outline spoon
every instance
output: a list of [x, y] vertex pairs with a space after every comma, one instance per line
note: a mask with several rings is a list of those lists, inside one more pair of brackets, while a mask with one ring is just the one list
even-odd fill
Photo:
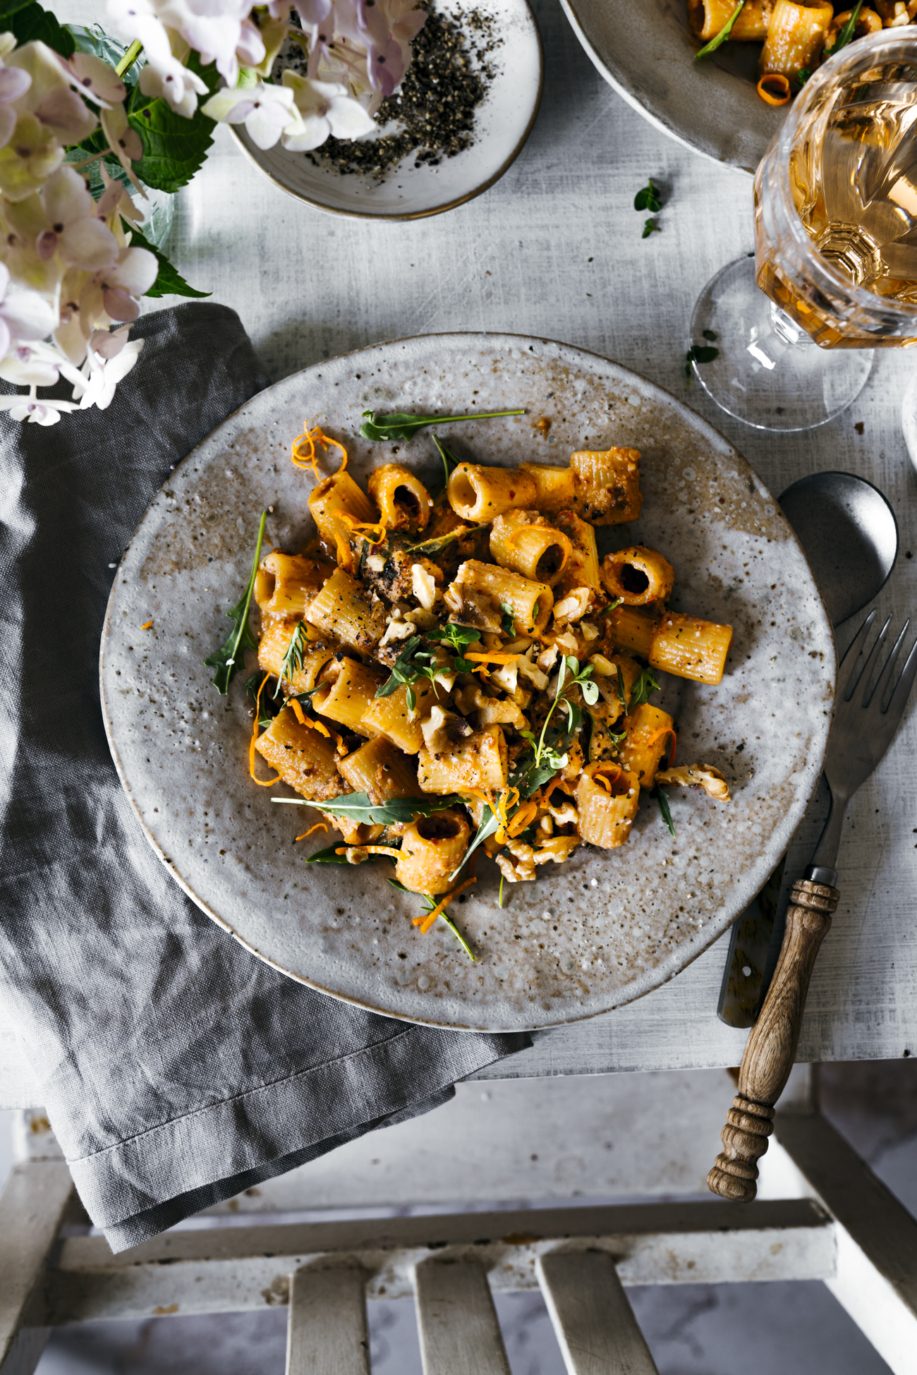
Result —
[[[785, 490], [778, 500], [804, 550], [816, 584], [835, 631], [876, 597], [889, 577], [897, 557], [898, 533], [894, 514], [885, 496], [868, 481], [852, 474], [830, 471], [801, 478]], [[780, 863], [762, 890], [733, 924], [717, 1013], [726, 1024], [742, 1028], [753, 1025], [769, 984], [782, 940], [782, 929], [776, 918], [783, 908], [779, 901], [785, 860]], [[818, 789], [808, 807], [817, 806]]]

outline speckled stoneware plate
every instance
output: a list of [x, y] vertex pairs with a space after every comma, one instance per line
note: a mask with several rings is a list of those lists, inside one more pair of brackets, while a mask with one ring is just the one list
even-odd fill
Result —
[[[650, 990], [681, 970], [730, 923], [764, 881], [789, 840], [820, 770], [830, 714], [834, 667], [831, 633], [804, 557], [775, 501], [727, 442], [673, 397], [608, 361], [561, 344], [515, 336], [456, 334], [395, 341], [316, 365], [255, 396], [180, 463], [152, 504], [118, 568], [104, 631], [100, 681], [106, 727], [123, 784], [152, 845], [188, 895], [252, 952], [293, 977], [343, 999], [402, 1018], [462, 1029], [518, 1029], [550, 1026], [607, 1011]], [[643, 805], [629, 845], [613, 853], [584, 849], [534, 883], [511, 886], [506, 909], [498, 910], [496, 871], [484, 863], [479, 884], [453, 911], [481, 958], [472, 965], [442, 923], [422, 937], [410, 923], [421, 901], [390, 888], [383, 866], [307, 866], [303, 843], [291, 843], [311, 813], [270, 803], [271, 791], [252, 786], [245, 767], [250, 720], [240, 677], [226, 699], [217, 695], [203, 660], [226, 634], [225, 609], [236, 601], [247, 577], [260, 509], [270, 507], [266, 547], [298, 548], [311, 527], [305, 504], [313, 481], [289, 463], [289, 444], [308, 418], [347, 441], [356, 478], [396, 455], [434, 483], [438, 470], [429, 431], [398, 447], [362, 441], [357, 430], [364, 408], [445, 414], [526, 406], [523, 418], [450, 426], [449, 443], [487, 463], [565, 462], [574, 448], [637, 445], [643, 453], [644, 516], [624, 536], [667, 551], [678, 573], [673, 605], [736, 626], [727, 676], [720, 688], [670, 682], [663, 699], [680, 721], [679, 759], [713, 762], [734, 782], [730, 807], [675, 790], [671, 803], [678, 836], [672, 840], [654, 805]]]
[[[418, 163], [411, 154], [381, 182], [362, 174], [342, 174], [325, 162], [281, 148], [258, 149], [242, 126], [233, 129], [246, 155], [277, 185], [297, 198], [323, 210], [350, 217], [395, 220], [424, 218], [455, 208], [487, 190], [507, 171], [522, 149], [533, 126], [541, 98], [543, 73], [542, 51], [537, 26], [526, 0], [448, 0], [436, 0], [435, 9], [461, 24], [471, 53], [481, 50], [488, 71], [485, 95], [475, 113], [474, 139], [467, 149], [438, 163]], [[482, 29], [477, 21], [483, 14], [486, 27]]]
[[661, 130], [691, 148], [715, 160], [753, 172], [786, 113], [766, 105], [755, 91], [760, 44], [728, 43], [708, 58], [696, 62], [697, 45], [688, 28], [686, 0], [561, 0], [581, 44], [603, 77], [635, 108]]

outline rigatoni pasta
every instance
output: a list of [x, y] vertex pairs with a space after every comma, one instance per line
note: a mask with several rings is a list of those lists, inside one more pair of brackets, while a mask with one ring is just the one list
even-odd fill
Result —
[[666, 554], [611, 531], [641, 513], [640, 453], [629, 446], [576, 450], [567, 464], [504, 466], [460, 462], [439, 492], [402, 462], [375, 468], [365, 491], [346, 469], [346, 449], [314, 430], [297, 443], [298, 466], [310, 465], [317, 441], [342, 453], [342, 469], [318, 482], [309, 501], [317, 537], [297, 552], [274, 551], [253, 565], [251, 589], [262, 616], [249, 767], [261, 787], [282, 783], [337, 828], [341, 838], [315, 856], [324, 862], [392, 864], [395, 885], [425, 896], [428, 906], [415, 921], [423, 932], [478, 878], [473, 866], [495, 860], [504, 883], [531, 882], [551, 866], [573, 860], [582, 843], [613, 851], [628, 842], [643, 794], [670, 786], [690, 786], [718, 801], [728, 800], [728, 783], [710, 764], [675, 765], [677, 725], [672, 712], [648, 700], [660, 687], [656, 672], [713, 685], [724, 676], [732, 628], [670, 608], [676, 573]]

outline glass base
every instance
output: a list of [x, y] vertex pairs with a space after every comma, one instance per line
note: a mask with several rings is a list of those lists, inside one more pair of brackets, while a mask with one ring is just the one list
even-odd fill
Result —
[[872, 368], [873, 352], [859, 349], [823, 350], [764, 294], [755, 282], [755, 258], [750, 254], [726, 266], [708, 282], [696, 303], [691, 324], [691, 343], [695, 349], [716, 348], [718, 356], [706, 362], [695, 359], [692, 372], [718, 407], [750, 426], [769, 431], [799, 431], [821, 426], [843, 411], [860, 394]]

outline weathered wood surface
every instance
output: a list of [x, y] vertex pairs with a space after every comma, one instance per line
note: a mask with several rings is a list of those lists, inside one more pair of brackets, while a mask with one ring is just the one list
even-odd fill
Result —
[[485, 1268], [474, 1260], [455, 1261], [428, 1259], [418, 1265], [415, 1272], [417, 1318], [424, 1375], [510, 1375], [510, 1368], [502, 1338]]
[[369, 1375], [369, 1345], [365, 1293], [365, 1275], [358, 1267], [332, 1267], [324, 1268], [305, 1266], [293, 1273], [290, 1286], [286, 1375]]
[[[697, 157], [653, 129], [602, 81], [578, 46], [556, 0], [534, 0], [547, 54], [544, 102], [529, 144], [508, 174], [484, 196], [445, 216], [409, 224], [351, 222], [308, 209], [270, 185], [245, 161], [227, 130], [218, 130], [211, 158], [179, 201], [170, 252], [191, 282], [239, 311], [273, 379], [328, 356], [386, 338], [454, 329], [510, 330], [566, 340], [614, 358], [684, 398], [734, 441], [775, 493], [802, 475], [830, 467], [860, 473], [883, 489], [895, 505], [902, 533], [900, 562], [880, 601], [900, 619], [917, 605], [917, 561], [904, 556], [915, 549], [917, 505], [906, 498], [912, 478], [897, 411], [914, 360], [907, 350], [880, 354], [867, 387], [850, 411], [819, 430], [776, 438], [747, 429], [717, 412], [682, 372], [691, 307], [704, 281], [752, 243], [751, 179]], [[913, 920], [917, 799], [917, 714], [913, 710], [898, 742], [851, 804], [840, 860], [842, 901], [814, 974], [799, 1049], [804, 1060], [892, 1058], [917, 1049], [917, 924]], [[504, 1076], [737, 1065], [746, 1036], [719, 1023], [714, 1013], [726, 946], [722, 940], [668, 986], [604, 1018], [552, 1032], [493, 1072]], [[41, 1095], [18, 1054], [10, 1026], [0, 1024], [0, 1104], [37, 1104]], [[631, 202], [650, 174], [667, 193], [659, 233], [645, 241]], [[59, 12], [82, 22], [97, 18], [87, 0], [66, 0]]]
[[33, 1369], [46, 1339], [44, 1289], [47, 1261], [57, 1235], [59, 1225], [73, 1191], [68, 1169], [62, 1162], [31, 1162], [14, 1167], [0, 1199], [0, 1370], [5, 1375], [16, 1375]]
[[540, 1257], [539, 1268], [542, 1288], [569, 1375], [659, 1375], [610, 1257], [599, 1252], [568, 1253], [557, 1250]]

